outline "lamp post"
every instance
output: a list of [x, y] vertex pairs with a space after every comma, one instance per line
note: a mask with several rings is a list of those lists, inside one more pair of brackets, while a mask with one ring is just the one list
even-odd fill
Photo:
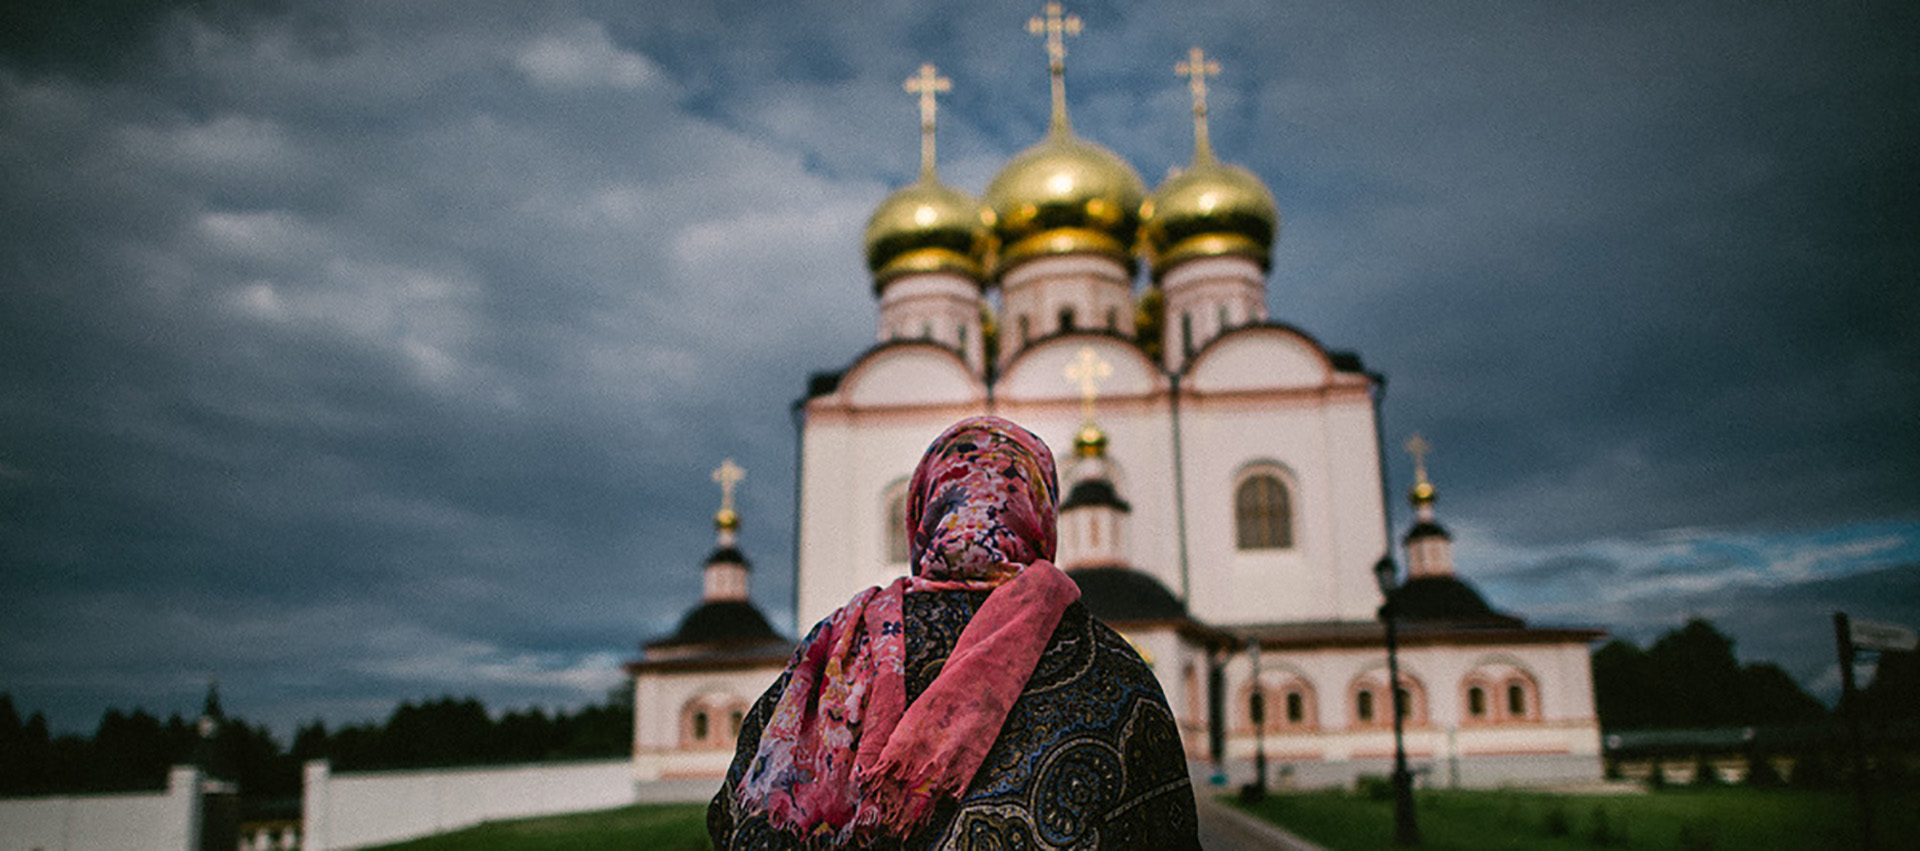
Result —
[[1394, 766], [1392, 776], [1395, 815], [1394, 844], [1405, 846], [1420, 845], [1420, 837], [1414, 811], [1412, 795], [1412, 777], [1408, 769], [1404, 744], [1404, 717], [1398, 677], [1396, 613], [1393, 603], [1393, 592], [1398, 588], [1397, 567], [1390, 555], [1381, 557], [1372, 570], [1384, 599], [1379, 615], [1384, 624], [1389, 671], [1389, 701], [1391, 706], [1394, 742]]
[[1256, 800], [1263, 799], [1268, 790], [1268, 768], [1266, 751], [1264, 745], [1264, 729], [1267, 710], [1265, 692], [1261, 682], [1260, 643], [1256, 637], [1249, 648], [1252, 668], [1251, 715], [1256, 733], [1256, 770], [1252, 797]]

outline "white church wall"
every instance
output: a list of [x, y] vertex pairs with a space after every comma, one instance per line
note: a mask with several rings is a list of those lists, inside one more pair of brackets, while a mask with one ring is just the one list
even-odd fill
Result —
[[[1228, 399], [1196, 398], [1183, 408], [1182, 419], [1189, 529], [1188, 544], [1193, 562], [1192, 612], [1201, 620], [1217, 624], [1371, 619], [1380, 599], [1369, 569], [1387, 550], [1370, 405], [1365, 396], [1343, 391], [1332, 398], [1289, 395]], [[1277, 550], [1239, 550], [1235, 533], [1234, 491], [1243, 468], [1254, 462], [1271, 462], [1291, 473], [1294, 546]]]
[[914, 405], [968, 404], [984, 398], [985, 388], [968, 370], [964, 362], [951, 352], [931, 345], [907, 345], [885, 351], [863, 362], [844, 377], [839, 393], [848, 403], [860, 408], [880, 408]]
[[[1600, 777], [1598, 722], [1592, 712], [1590, 672], [1585, 644], [1577, 640], [1551, 643], [1421, 645], [1401, 647], [1401, 675], [1413, 681], [1420, 696], [1405, 734], [1408, 757], [1431, 776], [1423, 783], [1477, 786], [1549, 781], [1593, 781]], [[1281, 670], [1305, 680], [1312, 690], [1314, 711], [1305, 724], [1290, 729], [1275, 722], [1272, 703], [1264, 745], [1271, 764], [1289, 764], [1296, 773], [1289, 781], [1304, 786], [1344, 785], [1360, 774], [1378, 774], [1392, 753], [1391, 706], [1380, 700], [1372, 723], [1358, 722], [1353, 701], [1356, 680], [1385, 685], [1384, 647], [1334, 647], [1305, 650], [1267, 650], [1262, 657], [1263, 678]], [[1537, 684], [1540, 713], [1531, 719], [1475, 723], [1466, 713], [1464, 689], [1469, 673], [1487, 664], [1510, 664], [1528, 673]], [[1225, 664], [1228, 739], [1227, 758], [1237, 778], [1248, 769], [1261, 742], [1251, 726], [1246, 699], [1252, 676], [1251, 658], [1242, 652]]]
[[310, 762], [305, 766], [302, 833], [307, 851], [360, 848], [464, 828], [490, 820], [608, 809], [633, 804], [640, 799], [628, 759], [585, 762], [479, 768], [333, 774], [325, 761]]
[[1244, 330], [1208, 349], [1192, 366], [1188, 375], [1188, 385], [1194, 392], [1211, 393], [1257, 390], [1320, 388], [1331, 384], [1335, 375], [1327, 358], [1310, 340], [1283, 329], [1264, 327]]
[[193, 766], [176, 766], [170, 771], [165, 792], [36, 797], [0, 800], [0, 851], [197, 851], [200, 841], [199, 807], [201, 775]]
[[[633, 776], [640, 781], [697, 777], [717, 779], [723, 776], [732, 759], [736, 740], [731, 713], [744, 715], [780, 674], [784, 663], [743, 668], [678, 671], [643, 671], [635, 677], [636, 720]], [[690, 712], [707, 713], [707, 738], [697, 739], [690, 728]]]

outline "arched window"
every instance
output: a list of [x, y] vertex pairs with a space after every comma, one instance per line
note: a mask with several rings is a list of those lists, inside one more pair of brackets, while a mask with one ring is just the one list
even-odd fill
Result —
[[1235, 497], [1237, 547], [1242, 550], [1293, 548], [1293, 538], [1290, 495], [1286, 486], [1275, 473], [1262, 471], [1246, 476], [1237, 487]]
[[1356, 716], [1359, 721], [1365, 723], [1372, 723], [1374, 719], [1374, 702], [1372, 690], [1362, 690], [1356, 696]]
[[[1269, 732], [1281, 733], [1315, 729], [1317, 725], [1314, 686], [1299, 672], [1282, 669], [1265, 671], [1261, 676], [1259, 686], [1251, 682], [1245, 684], [1241, 699], [1247, 710], [1245, 716], [1235, 719], [1240, 731], [1251, 732], [1258, 726]], [[1253, 710], [1256, 704], [1261, 710], [1257, 713]]]
[[1059, 330], [1063, 332], [1068, 331], [1072, 331], [1076, 329], [1076, 318], [1074, 309], [1070, 307], [1063, 307], [1058, 312]]
[[888, 564], [898, 564], [908, 562], [909, 550], [906, 526], [906, 492], [903, 484], [890, 490], [886, 503], [884, 522], [885, 557]]
[[1383, 671], [1376, 670], [1360, 675], [1349, 688], [1353, 710], [1353, 723], [1357, 726], [1377, 726], [1391, 724], [1394, 713], [1394, 704], [1385, 701], [1395, 701], [1406, 724], [1411, 728], [1428, 724], [1425, 688], [1417, 677], [1402, 671], [1399, 687], [1390, 689]]
[[1470, 716], [1476, 719], [1484, 718], [1487, 712], [1486, 694], [1484, 689], [1477, 685], [1469, 688], [1468, 693], [1468, 709]]
[[1515, 718], [1524, 718], [1527, 714], [1527, 705], [1525, 687], [1517, 682], [1509, 683], [1507, 690], [1508, 702], [1508, 714]]
[[695, 742], [704, 743], [709, 738], [709, 719], [707, 713], [703, 711], [696, 711], [692, 718], [692, 737]]
[[1516, 659], [1503, 654], [1484, 658], [1463, 680], [1468, 722], [1492, 724], [1537, 721], [1540, 717], [1538, 686], [1532, 674]]

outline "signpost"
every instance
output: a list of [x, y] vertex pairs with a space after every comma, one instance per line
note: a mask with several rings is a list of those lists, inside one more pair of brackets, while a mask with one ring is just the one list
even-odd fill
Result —
[[1842, 685], [1841, 708], [1847, 722], [1851, 763], [1851, 780], [1855, 797], [1861, 844], [1862, 849], [1874, 849], [1871, 801], [1869, 795], [1866, 760], [1862, 740], [1859, 696], [1855, 680], [1854, 664], [1859, 651], [1911, 651], [1920, 645], [1920, 636], [1913, 630], [1899, 625], [1853, 620], [1845, 612], [1834, 612], [1833, 618]]

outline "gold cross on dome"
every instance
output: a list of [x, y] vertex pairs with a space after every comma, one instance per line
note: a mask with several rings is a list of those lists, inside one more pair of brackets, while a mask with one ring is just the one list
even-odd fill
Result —
[[1206, 76], [1217, 76], [1220, 72], [1220, 65], [1215, 61], [1207, 58], [1199, 46], [1190, 47], [1188, 59], [1177, 63], [1175, 67], [1176, 74], [1189, 78], [1189, 86], [1192, 98], [1195, 126], [1196, 160], [1211, 156], [1207, 119], [1207, 86], [1205, 80]]
[[1432, 446], [1416, 431], [1404, 446], [1414, 460], [1416, 465], [1416, 483], [1426, 483], [1428, 479], [1425, 464], [1425, 456], [1432, 451]]
[[1064, 61], [1067, 53], [1064, 38], [1068, 35], [1079, 35], [1083, 24], [1077, 16], [1066, 14], [1060, 2], [1047, 2], [1043, 8], [1044, 15], [1031, 18], [1027, 25], [1028, 33], [1045, 37], [1051, 80], [1052, 102], [1052, 131], [1065, 132], [1070, 129], [1066, 112], [1064, 88]]
[[721, 486], [722, 492], [721, 512], [732, 512], [734, 508], [734, 495], [736, 486], [745, 478], [745, 470], [737, 465], [731, 458], [723, 459], [722, 464], [712, 472], [712, 480]]
[[918, 95], [921, 115], [922, 143], [922, 176], [932, 177], [935, 169], [935, 132], [937, 112], [937, 94], [951, 91], [952, 84], [950, 79], [938, 75], [936, 66], [931, 63], [924, 63], [916, 75], [905, 80], [904, 88], [909, 93]]
[[1064, 372], [1065, 379], [1077, 385], [1081, 393], [1083, 419], [1090, 424], [1093, 420], [1094, 405], [1098, 395], [1100, 381], [1112, 375], [1112, 366], [1098, 356], [1091, 346], [1082, 346], [1074, 361], [1068, 364]]

